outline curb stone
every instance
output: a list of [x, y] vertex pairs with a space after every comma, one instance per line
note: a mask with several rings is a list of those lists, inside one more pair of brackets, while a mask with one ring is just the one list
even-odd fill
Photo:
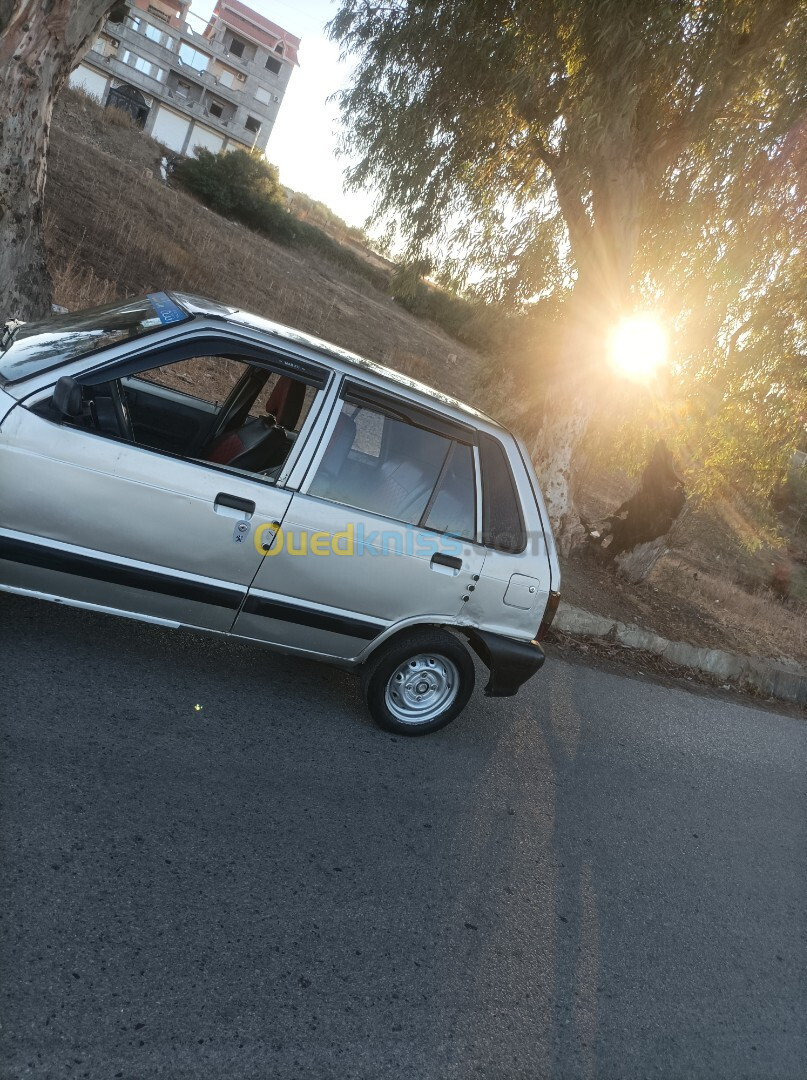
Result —
[[772, 661], [724, 652], [720, 650], [697, 647], [683, 642], [673, 641], [633, 624], [623, 623], [561, 602], [553, 626], [571, 636], [602, 638], [617, 642], [625, 647], [647, 651], [660, 656], [674, 664], [694, 669], [732, 681], [740, 685], [750, 686], [772, 697], [807, 706], [807, 670], [795, 665], [791, 668]]

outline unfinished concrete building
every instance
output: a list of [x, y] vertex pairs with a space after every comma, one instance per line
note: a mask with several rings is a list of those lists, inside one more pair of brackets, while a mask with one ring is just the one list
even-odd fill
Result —
[[240, 149], [265, 151], [296, 60], [301, 40], [237, 0], [219, 0], [208, 22], [197, 20], [189, 10], [191, 0], [129, 0], [125, 18], [119, 24], [108, 20], [69, 80], [105, 104], [127, 110], [144, 130], [175, 153], [190, 154], [199, 146], [214, 151]]

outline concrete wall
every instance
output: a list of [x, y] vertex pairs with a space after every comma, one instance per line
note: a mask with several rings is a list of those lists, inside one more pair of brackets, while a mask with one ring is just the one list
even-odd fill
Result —
[[109, 78], [81, 63], [71, 74], [69, 78], [70, 85], [82, 90], [102, 103], [105, 101], [106, 93], [109, 83]]

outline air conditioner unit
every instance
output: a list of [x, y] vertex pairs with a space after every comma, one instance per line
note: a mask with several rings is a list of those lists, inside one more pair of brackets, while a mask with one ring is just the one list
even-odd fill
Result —
[[240, 73], [236, 73], [236, 80], [240, 82], [245, 82], [247, 77], [243, 74], [239, 72]]

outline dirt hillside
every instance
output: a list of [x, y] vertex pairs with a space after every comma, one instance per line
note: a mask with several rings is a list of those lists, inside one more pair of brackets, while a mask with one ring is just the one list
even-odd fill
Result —
[[116, 118], [80, 93], [67, 90], [59, 100], [53, 126], [46, 204], [46, 239], [58, 302], [71, 308], [161, 288], [182, 289], [225, 301], [322, 337], [466, 398], [480, 361], [478, 356], [433, 325], [410, 315], [362, 277], [314, 252], [285, 248], [215, 214], [160, 179], [161, 146]]

